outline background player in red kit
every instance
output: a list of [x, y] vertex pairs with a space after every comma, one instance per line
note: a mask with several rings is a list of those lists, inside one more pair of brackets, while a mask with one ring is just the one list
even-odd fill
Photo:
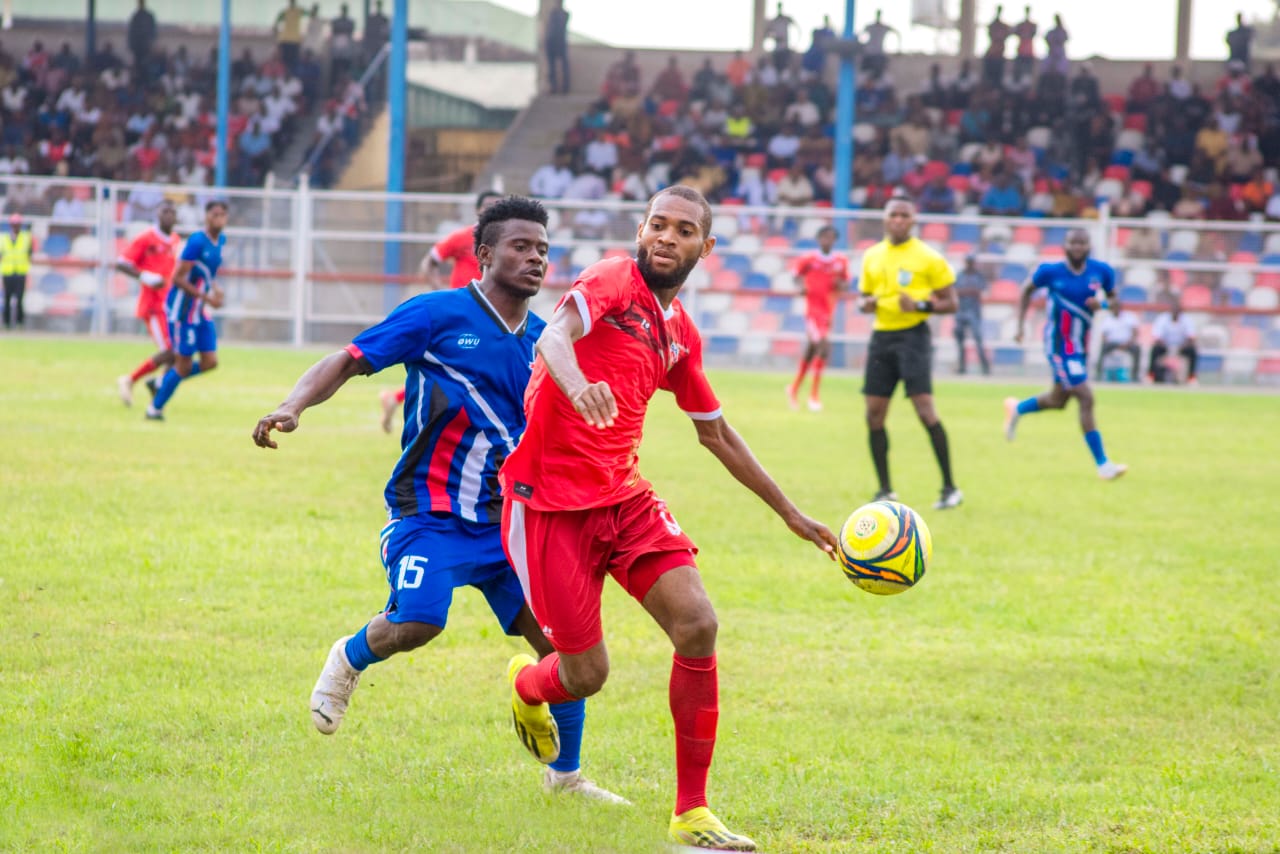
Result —
[[819, 248], [801, 255], [795, 263], [796, 278], [805, 292], [807, 345], [796, 376], [787, 389], [788, 400], [792, 409], [798, 408], [799, 390], [807, 372], [812, 368], [812, 378], [808, 406], [811, 411], [820, 411], [822, 407], [819, 395], [821, 376], [830, 352], [829, 335], [838, 292], [843, 290], [849, 279], [849, 265], [847, 257], [842, 253], [832, 253], [838, 232], [832, 225], [821, 227], [817, 237]]
[[[474, 225], [468, 225], [452, 232], [433, 247], [422, 261], [421, 269], [432, 289], [442, 289], [447, 286], [454, 289], [465, 288], [473, 281], [479, 281], [482, 277], [482, 272], [474, 250]], [[379, 393], [382, 412], [381, 425], [384, 432], [391, 433], [395, 411], [405, 403], [405, 390], [403, 386], [396, 389], [385, 389]], [[475, 211], [477, 220], [484, 210], [502, 198], [502, 194], [492, 191], [484, 191], [477, 196]], [[444, 276], [444, 267], [452, 262], [452, 269], [447, 280]]]
[[170, 203], [165, 203], [159, 211], [157, 225], [146, 230], [131, 242], [117, 261], [117, 270], [138, 279], [140, 284], [139, 295], [135, 313], [145, 324], [158, 349], [157, 353], [142, 362], [130, 374], [118, 376], [117, 383], [120, 398], [127, 407], [133, 405], [132, 387], [138, 380], [154, 371], [173, 363], [174, 356], [169, 335], [169, 327], [166, 309], [166, 298], [177, 261], [177, 252], [182, 238], [174, 232], [177, 217], [175, 207]]
[[500, 471], [504, 494], [503, 539], [534, 615], [557, 652], [537, 663], [528, 655], [515, 656], [508, 667], [516, 732], [534, 755], [553, 755], [557, 735], [547, 704], [596, 694], [607, 679], [609, 664], [600, 621], [601, 595], [606, 572], [643, 606], [670, 637], [675, 651], [668, 693], [676, 738], [677, 797], [668, 835], [676, 843], [725, 850], [756, 850], [751, 839], [728, 831], [706, 806], [706, 782], [716, 736], [719, 697], [715, 651], [717, 620], [695, 566], [696, 548], [639, 470], [637, 454], [648, 402], [659, 388], [673, 392], [678, 405], [693, 420], [699, 439], [735, 477], [768, 504], [796, 534], [833, 555], [837, 540], [828, 528], [799, 511], [755, 459], [745, 442], [727, 423], [702, 367], [701, 336], [676, 297], [691, 269], [714, 248], [709, 205], [698, 191], [677, 184], [653, 196], [637, 235], [637, 258], [610, 258], [585, 269], [557, 309], [538, 344], [538, 355], [525, 399], [527, 431]]

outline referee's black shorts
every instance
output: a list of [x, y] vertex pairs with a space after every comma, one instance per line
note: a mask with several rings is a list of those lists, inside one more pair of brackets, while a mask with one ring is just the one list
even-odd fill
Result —
[[862, 393], [868, 396], [891, 397], [899, 382], [903, 382], [907, 397], [932, 393], [931, 373], [932, 353], [931, 331], [928, 322], [923, 322], [905, 330], [873, 331], [869, 345]]

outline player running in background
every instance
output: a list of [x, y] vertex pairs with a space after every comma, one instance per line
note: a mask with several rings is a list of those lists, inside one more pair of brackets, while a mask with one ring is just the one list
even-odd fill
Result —
[[[175, 352], [174, 363], [163, 376], [155, 395], [146, 412], [146, 419], [164, 420], [163, 409], [183, 380], [213, 370], [217, 365], [216, 327], [206, 307], [218, 308], [223, 305], [224, 295], [216, 283], [216, 275], [221, 264], [228, 210], [225, 202], [214, 200], [205, 205], [205, 227], [187, 240], [180, 257], [180, 262], [166, 301], [170, 336]], [[198, 352], [199, 361], [192, 360]]]
[[849, 264], [846, 255], [832, 252], [837, 236], [836, 228], [826, 224], [819, 230], [817, 237], [819, 248], [801, 255], [795, 263], [796, 281], [803, 288], [806, 300], [806, 323], [807, 343], [796, 377], [787, 389], [788, 401], [792, 409], [798, 409], [799, 388], [811, 367], [813, 373], [808, 404], [810, 410], [816, 412], [822, 409], [819, 393], [821, 377], [830, 353], [829, 333], [838, 294], [849, 280]]
[[119, 395], [124, 405], [131, 406], [133, 401], [132, 389], [136, 382], [154, 371], [173, 363], [174, 358], [165, 305], [176, 262], [177, 251], [182, 239], [173, 231], [178, 217], [173, 203], [167, 202], [160, 207], [156, 226], [148, 229], [136, 237], [117, 260], [116, 270], [139, 280], [140, 287], [135, 316], [143, 321], [157, 348], [157, 352], [137, 366], [131, 374], [119, 376], [117, 380]]
[[869, 249], [863, 256], [860, 289], [863, 295], [859, 310], [876, 315], [867, 355], [863, 390], [870, 445], [879, 485], [875, 500], [897, 500], [890, 481], [888, 458], [889, 445], [885, 423], [892, 395], [901, 380], [922, 424], [926, 427], [944, 482], [934, 509], [949, 509], [961, 505], [964, 496], [952, 479], [947, 436], [934, 407], [932, 391], [932, 346], [928, 315], [955, 312], [957, 307], [954, 272], [941, 254], [911, 234], [915, 221], [915, 205], [907, 199], [891, 199], [884, 210], [886, 238]]
[[[454, 289], [467, 287], [472, 281], [481, 279], [481, 270], [474, 248], [473, 226], [465, 226], [454, 231], [436, 244], [423, 259], [421, 269], [429, 285], [436, 290], [447, 286]], [[382, 412], [380, 423], [384, 432], [390, 433], [396, 409], [403, 405], [406, 397], [405, 387], [386, 389], [378, 393]], [[478, 195], [475, 209], [477, 218], [491, 205], [503, 197], [495, 191], [484, 191]], [[444, 276], [444, 266], [452, 261], [452, 269], [447, 281]]]
[[1114, 299], [1114, 271], [1109, 265], [1090, 258], [1090, 234], [1083, 228], [1074, 228], [1068, 232], [1065, 241], [1066, 261], [1040, 265], [1022, 290], [1015, 341], [1021, 343], [1025, 320], [1033, 294], [1042, 287], [1047, 293], [1044, 347], [1053, 375], [1053, 386], [1048, 392], [1020, 401], [1012, 397], [1005, 400], [1005, 436], [1011, 442], [1014, 438], [1018, 421], [1021, 416], [1049, 409], [1063, 409], [1072, 396], [1077, 402], [1081, 428], [1101, 479], [1112, 480], [1124, 474], [1128, 467], [1108, 460], [1094, 414], [1094, 397], [1088, 381], [1088, 338], [1093, 315], [1098, 309], [1110, 307], [1117, 315], [1121, 309], [1118, 299]]
[[536, 663], [527, 655], [514, 656], [508, 667], [516, 732], [534, 757], [555, 753], [556, 730], [546, 706], [596, 694], [609, 676], [609, 662], [601, 625], [601, 593], [608, 573], [655, 618], [675, 647], [668, 694], [675, 732], [677, 793], [668, 833], [674, 843], [727, 850], [756, 850], [751, 839], [731, 832], [707, 808], [706, 782], [714, 748], [719, 707], [715, 647], [717, 620], [696, 568], [695, 546], [639, 471], [637, 458], [648, 402], [659, 388], [673, 392], [678, 406], [692, 419], [699, 439], [733, 476], [768, 504], [795, 534], [834, 555], [836, 540], [829, 529], [800, 512], [758, 463], [741, 437], [728, 425], [703, 370], [700, 334], [676, 297], [692, 268], [712, 251], [711, 210], [700, 192], [679, 184], [655, 194], [637, 231], [637, 257], [608, 259], [586, 268], [561, 302], [537, 346], [538, 357], [525, 401], [528, 424], [522, 441], [500, 470], [505, 502], [502, 523], [504, 544], [535, 616], [556, 651]]
[[[296, 431], [303, 410], [327, 400], [351, 378], [403, 363], [408, 373], [410, 417], [402, 435], [403, 452], [383, 492], [390, 520], [381, 533], [381, 559], [392, 589], [386, 610], [354, 634], [334, 642], [310, 699], [311, 720], [323, 734], [337, 731], [361, 675], [369, 665], [427, 644], [444, 630], [454, 589], [468, 584], [482, 591], [505, 633], [522, 635], [540, 656], [553, 652], [524, 600], [519, 583], [504, 555], [500, 529], [502, 501], [497, 488], [497, 468], [518, 442], [525, 424], [521, 405], [537, 338], [546, 324], [528, 311], [528, 301], [540, 289], [547, 265], [546, 211], [536, 201], [513, 197], [498, 202], [483, 213], [475, 230], [476, 251], [486, 264], [485, 277], [464, 289], [418, 295], [399, 306], [381, 323], [359, 334], [350, 346], [323, 359], [303, 374], [286, 400], [256, 425], [252, 438], [260, 447], [275, 448], [270, 431]], [[559, 754], [546, 754], [545, 787], [621, 804], [625, 800], [594, 785], [580, 774], [579, 755], [585, 711], [582, 700], [551, 707], [562, 736]]]

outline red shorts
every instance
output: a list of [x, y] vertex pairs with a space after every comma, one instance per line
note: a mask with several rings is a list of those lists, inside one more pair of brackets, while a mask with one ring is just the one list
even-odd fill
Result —
[[811, 312], [806, 315], [806, 329], [809, 340], [818, 341], [826, 339], [829, 335], [832, 323], [832, 317], [830, 313], [817, 313]]
[[139, 295], [135, 315], [145, 323], [149, 333], [160, 350], [172, 349], [165, 303], [166, 292], [160, 289], [142, 286]]
[[600, 613], [604, 576], [609, 573], [637, 602], [642, 600], [662, 574], [681, 566], [695, 566], [696, 546], [680, 528], [663, 502], [650, 489], [615, 505], [572, 511], [538, 511], [510, 498], [505, 501], [502, 523], [503, 546], [524, 590], [525, 598], [546, 635], [557, 651], [567, 654], [583, 653], [603, 640]]

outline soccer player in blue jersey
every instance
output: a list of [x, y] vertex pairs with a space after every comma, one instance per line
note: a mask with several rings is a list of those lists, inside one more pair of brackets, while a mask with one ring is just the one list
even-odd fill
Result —
[[1015, 341], [1021, 343], [1025, 320], [1033, 294], [1041, 288], [1047, 291], [1046, 320], [1044, 331], [1044, 346], [1053, 374], [1054, 385], [1047, 393], [1020, 401], [1014, 398], [1005, 399], [1005, 435], [1010, 442], [1014, 439], [1017, 423], [1021, 416], [1049, 409], [1063, 409], [1071, 397], [1076, 398], [1082, 431], [1101, 478], [1112, 481], [1124, 474], [1128, 466], [1108, 460], [1094, 414], [1094, 397], [1088, 381], [1088, 338], [1093, 315], [1099, 309], [1109, 308], [1118, 315], [1122, 307], [1114, 294], [1115, 275], [1111, 266], [1090, 258], [1090, 235], [1085, 229], [1075, 228], [1068, 232], [1065, 242], [1066, 261], [1040, 265], [1022, 290]]
[[[175, 353], [174, 362], [160, 382], [144, 417], [150, 420], [164, 420], [163, 409], [183, 380], [213, 370], [217, 365], [216, 327], [207, 309], [222, 307], [225, 296], [216, 283], [216, 275], [221, 264], [228, 210], [225, 202], [215, 200], [207, 203], [205, 210], [205, 228], [192, 235], [184, 246], [166, 303], [172, 346]], [[199, 361], [192, 360], [198, 352]]]
[[[392, 590], [385, 610], [353, 635], [335, 641], [310, 698], [311, 718], [321, 733], [331, 734], [339, 728], [362, 672], [371, 664], [424, 645], [443, 632], [455, 587], [470, 585], [482, 591], [505, 633], [523, 636], [541, 657], [554, 651], [525, 602], [521, 586], [505, 555], [501, 535], [502, 498], [496, 473], [525, 430], [523, 396], [531, 374], [535, 343], [546, 323], [528, 311], [528, 302], [541, 288], [547, 265], [546, 211], [537, 201], [510, 196], [484, 210], [474, 231], [475, 251], [485, 272], [467, 288], [421, 294], [400, 305], [382, 322], [359, 334], [348, 347], [321, 360], [304, 373], [282, 405], [259, 421], [252, 436], [259, 447], [276, 448], [270, 431], [293, 432], [303, 411], [328, 399], [351, 378], [403, 364], [407, 372], [406, 420], [402, 435], [402, 453], [383, 492], [389, 519], [381, 534], [381, 559]], [[579, 757], [585, 711], [583, 700], [551, 706], [559, 732], [559, 751], [537, 756], [546, 765], [544, 787], [617, 803], [625, 800], [589, 782], [580, 772]]]

